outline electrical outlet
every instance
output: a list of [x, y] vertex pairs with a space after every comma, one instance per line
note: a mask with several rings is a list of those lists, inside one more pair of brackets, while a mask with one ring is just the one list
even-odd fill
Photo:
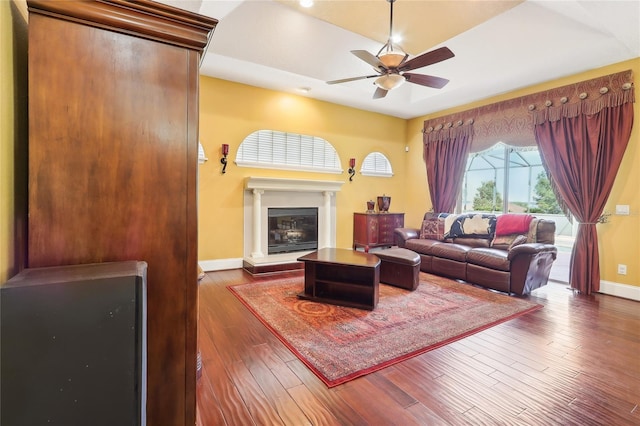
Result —
[[616, 205], [616, 215], [628, 215], [630, 214], [630, 210], [629, 205]]
[[622, 275], [626, 275], [627, 273], [627, 265], [623, 264], [618, 264], [618, 266], [617, 270], [618, 274]]

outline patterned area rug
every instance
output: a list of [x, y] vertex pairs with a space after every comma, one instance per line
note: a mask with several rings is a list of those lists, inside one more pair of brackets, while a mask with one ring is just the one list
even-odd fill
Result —
[[423, 353], [542, 307], [531, 302], [463, 284], [444, 278], [420, 272], [419, 288], [413, 292], [381, 284], [379, 302], [375, 310], [369, 311], [320, 303], [298, 299], [297, 295], [303, 291], [304, 277], [238, 285], [229, 288], [252, 313], [264, 324], [330, 388], [409, 358]]

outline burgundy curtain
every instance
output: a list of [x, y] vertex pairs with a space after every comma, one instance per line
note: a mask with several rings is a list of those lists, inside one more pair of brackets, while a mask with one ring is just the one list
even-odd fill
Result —
[[551, 113], [542, 119], [537, 119], [534, 127], [536, 140], [551, 177], [558, 191], [569, 209], [579, 222], [578, 230], [571, 256], [570, 277], [571, 287], [586, 295], [599, 291], [600, 275], [598, 241], [596, 226], [605, 206], [630, 137], [633, 121], [633, 100], [628, 100], [620, 105], [604, 106], [596, 112], [583, 110], [550, 118]]
[[457, 196], [461, 186], [472, 137], [472, 126], [466, 125], [436, 133], [424, 134], [424, 147], [423, 156], [426, 166], [428, 185], [434, 212], [453, 212], [457, 201]]

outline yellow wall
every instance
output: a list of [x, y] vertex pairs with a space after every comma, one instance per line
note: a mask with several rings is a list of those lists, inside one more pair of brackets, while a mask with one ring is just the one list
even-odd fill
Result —
[[[366, 210], [366, 201], [384, 194], [391, 196], [391, 211], [404, 211], [404, 183], [408, 178], [405, 169], [407, 154], [404, 150], [406, 120], [341, 106], [304, 97], [249, 86], [207, 77], [200, 77], [200, 140], [209, 159], [199, 170], [199, 259], [204, 260], [239, 258], [243, 257], [243, 185], [245, 177], [256, 176], [346, 181], [336, 196], [337, 214], [337, 247], [348, 248], [352, 246], [352, 212]], [[234, 165], [235, 155], [242, 140], [254, 131], [262, 129], [277, 130], [321, 137], [333, 145], [337, 151], [344, 171], [341, 175], [318, 173], [288, 172], [241, 167]], [[358, 171], [366, 154], [373, 151], [378, 151], [389, 157], [395, 175], [391, 178], [367, 177], [357, 173], [352, 182], [348, 182], [348, 159], [354, 157]], [[231, 146], [226, 175], [221, 174], [220, 147], [224, 142]]]
[[[611, 213], [615, 213], [615, 205], [626, 204], [630, 206], [631, 216], [621, 216], [611, 215], [609, 223], [598, 225], [601, 276], [601, 280], [622, 284], [640, 286], [640, 226], [640, 193], [639, 189], [640, 175], [640, 107], [636, 104], [634, 108], [635, 113], [634, 124], [629, 143], [615, 183], [604, 211]], [[425, 120], [509, 99], [514, 98], [581, 81], [631, 69], [633, 70], [636, 98], [638, 98], [640, 83], [640, 58], [631, 60], [541, 84], [433, 114], [409, 120], [407, 128], [408, 144], [414, 152], [422, 146], [422, 125]], [[413, 221], [417, 220], [420, 213], [420, 200], [406, 200], [407, 209], [412, 212]], [[627, 264], [627, 275], [617, 275], [617, 264]], [[421, 193], [429, 194], [426, 183]], [[411, 172], [420, 170], [417, 166], [411, 168]]]
[[25, 205], [26, 189], [25, 183], [26, 175], [26, 141], [27, 114], [26, 71], [27, 43], [26, 4], [24, 0], [13, 2], [0, 1], [0, 285], [20, 270], [23, 257], [18, 253], [23, 249], [20, 230], [26, 219]]
[[[352, 212], [365, 210], [366, 201], [384, 193], [392, 196], [391, 211], [405, 212], [405, 225], [418, 226], [425, 211], [431, 208], [424, 164], [422, 158], [422, 125], [424, 120], [625, 70], [633, 69], [636, 88], [640, 77], [640, 58], [541, 84], [437, 113], [408, 120], [404, 120], [283, 93], [201, 76], [201, 140], [210, 160], [200, 168], [199, 259], [204, 260], [238, 258], [243, 256], [243, 180], [248, 176], [270, 176], [347, 181], [337, 198], [338, 231], [337, 246], [347, 248], [352, 245]], [[396, 175], [390, 179], [357, 176], [350, 183], [346, 174], [334, 175], [287, 172], [237, 167], [232, 162], [239, 144], [249, 133], [260, 129], [270, 129], [319, 136], [329, 141], [337, 150], [345, 170], [349, 157], [355, 157], [359, 166], [367, 152], [380, 151], [389, 157]], [[615, 212], [615, 204], [629, 204], [632, 214], [628, 216], [611, 216], [609, 223], [598, 226], [600, 242], [601, 280], [640, 286], [640, 265], [636, 262], [640, 255], [640, 199], [637, 188], [640, 181], [640, 125], [640, 109], [635, 107], [635, 125], [628, 148], [606, 208], [607, 212]], [[220, 174], [220, 146], [223, 142], [230, 145], [230, 164], [225, 175]], [[618, 263], [627, 264], [628, 275], [617, 275]], [[410, 148], [408, 154], [403, 150], [406, 145]]]
[[[337, 246], [347, 248], [352, 244], [352, 212], [365, 210], [366, 201], [384, 193], [392, 197], [391, 210], [405, 212], [405, 224], [417, 226], [430, 204], [422, 155], [422, 122], [427, 119], [628, 69], [633, 69], [636, 88], [640, 80], [640, 58], [549, 82], [427, 116], [405, 120], [297, 96], [206, 77], [201, 78], [201, 112], [200, 139], [210, 160], [200, 167], [199, 218], [199, 259], [204, 260], [242, 258], [243, 208], [242, 191], [244, 178], [248, 176], [272, 176], [346, 181], [336, 199], [338, 210]], [[26, 2], [22, 0], [0, 3], [0, 284], [20, 270], [22, 263], [23, 238], [20, 234], [26, 220], [26, 196], [27, 94], [26, 82], [27, 30]], [[640, 200], [638, 189], [640, 178], [640, 108], [635, 106], [635, 123], [630, 142], [606, 208], [607, 212], [615, 212], [615, 204], [629, 204], [632, 214], [628, 216], [611, 216], [610, 223], [598, 225], [602, 280], [640, 286]], [[247, 135], [258, 129], [271, 129], [318, 136], [328, 140], [337, 150], [345, 172], [341, 175], [276, 171], [236, 167], [233, 163], [238, 146]], [[380, 151], [390, 159], [394, 172], [393, 178], [374, 178], [356, 174], [353, 182], [349, 182], [346, 172], [349, 157], [356, 157], [358, 169], [365, 155], [372, 151]], [[231, 150], [228, 172], [222, 176], [219, 161], [221, 143], [229, 143]], [[616, 268], [618, 263], [627, 264], [627, 276], [617, 275]], [[406, 144], [410, 149], [408, 153], [403, 150]]]

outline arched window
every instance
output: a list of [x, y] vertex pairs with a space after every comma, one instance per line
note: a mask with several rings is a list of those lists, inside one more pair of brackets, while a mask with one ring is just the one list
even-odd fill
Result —
[[393, 173], [391, 165], [389, 161], [385, 155], [379, 152], [372, 152], [366, 156], [364, 160], [360, 171], [362, 175], [369, 176], [388, 177], [392, 177]]
[[259, 130], [248, 135], [241, 144], [237, 152], [235, 162], [239, 166], [288, 170], [307, 171], [338, 174], [343, 172], [338, 155], [334, 147], [324, 139], [317, 137], [270, 130]]

